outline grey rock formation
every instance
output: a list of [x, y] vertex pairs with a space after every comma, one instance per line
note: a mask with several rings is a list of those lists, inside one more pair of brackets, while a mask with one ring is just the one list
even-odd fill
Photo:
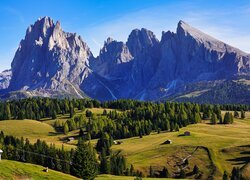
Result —
[[26, 35], [24, 40], [22, 40], [16, 53], [11, 66], [13, 74], [9, 87], [9, 91], [23, 90], [27, 91], [40, 92], [36, 94], [40, 95], [44, 93], [46, 96], [50, 96], [50, 93], [54, 94], [70, 94], [73, 96], [81, 98], [83, 95], [78, 86], [81, 84], [91, 71], [88, 67], [89, 60], [94, 57], [93, 56], [88, 47], [82, 40], [80, 36], [72, 33], [67, 33], [62, 30], [59, 21], [54, 24], [53, 20], [48, 17], [44, 17], [36, 22], [27, 29]]
[[0, 74], [0, 90], [7, 89], [9, 87], [10, 79], [11, 81], [12, 71], [10, 70], [6, 70], [1, 73]]
[[148, 89], [147, 99], [153, 100], [179, 93], [185, 90], [185, 84], [203, 81], [211, 81], [223, 79], [230, 79], [240, 75], [245, 75], [249, 77], [250, 73], [250, 59], [247, 54], [220, 41], [213, 38], [190, 26], [181, 20], [178, 24], [177, 33], [163, 32], [162, 39], [160, 43], [161, 49], [161, 56], [159, 65], [155, 74], [151, 81]]
[[[55, 25], [53, 20], [48, 17], [44, 17], [36, 22], [27, 29], [25, 39], [21, 41], [12, 63], [12, 77], [8, 87], [8, 82], [11, 76], [0, 75], [0, 89], [7, 89], [9, 93], [15, 91], [16, 94], [11, 93], [11, 97], [36, 96], [61, 97], [75, 97], [79, 98], [88, 97], [95, 98], [101, 100], [108, 100], [126, 98], [145, 100], [180, 99], [185, 99], [187, 98], [177, 98], [186, 95], [207, 93], [206, 97], [214, 93], [208, 92], [216, 86], [221, 87], [232, 87], [236, 83], [230, 83], [231, 80], [245, 79], [249, 79], [250, 75], [250, 56], [238, 49], [224, 43], [194, 28], [182, 21], [179, 22], [176, 33], [170, 32], [163, 32], [160, 42], [152, 32], [146, 29], [136, 29], [131, 32], [126, 43], [120, 42], [109, 38], [104, 42], [104, 46], [100, 51], [99, 57], [94, 58], [86, 43], [76, 34], [64, 32], [61, 28], [59, 21]], [[227, 93], [233, 94], [228, 88]], [[244, 86], [243, 90], [250, 89]], [[233, 102], [236, 100], [232, 98], [232, 101], [226, 102]]]

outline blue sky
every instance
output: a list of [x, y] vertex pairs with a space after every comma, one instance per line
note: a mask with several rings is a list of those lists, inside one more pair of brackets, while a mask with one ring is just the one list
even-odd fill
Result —
[[160, 40], [162, 31], [170, 30], [175, 32], [178, 20], [183, 20], [189, 24], [229, 44], [239, 48], [250, 54], [250, 0], [229, 0], [225, 1], [219, 0], [194, 0], [190, 1], [178, 0], [1, 0], [0, 3], [0, 62], [0, 71], [10, 68], [12, 59], [21, 39], [24, 38], [27, 27], [35, 22], [40, 17], [49, 16], [55, 21], [59, 20], [63, 29], [68, 32], [75, 32], [80, 35], [87, 43], [95, 55], [97, 55], [105, 40], [109, 37], [119, 40], [125, 41], [132, 29], [144, 27], [153, 31]]

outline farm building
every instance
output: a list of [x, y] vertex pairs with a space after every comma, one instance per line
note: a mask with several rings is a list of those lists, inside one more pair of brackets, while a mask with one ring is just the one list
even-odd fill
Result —
[[74, 137], [69, 137], [68, 140], [69, 142], [74, 140]]
[[184, 136], [190, 136], [192, 134], [188, 131], [185, 131], [184, 134]]
[[172, 140], [167, 140], [162, 144], [172, 144]]
[[114, 141], [112, 142], [116, 145], [119, 145], [123, 143], [122, 141]]

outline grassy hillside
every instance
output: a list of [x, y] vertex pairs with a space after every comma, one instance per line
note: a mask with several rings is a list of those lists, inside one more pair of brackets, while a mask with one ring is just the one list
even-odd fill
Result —
[[41, 166], [27, 163], [23, 163], [14, 161], [7, 160], [4, 160], [0, 161], [0, 179], [4, 179], [2, 180], [9, 179], [28, 179], [45, 180], [43, 179], [56, 180], [60, 179], [63, 180], [71, 180], [78, 179], [75, 177], [70, 175], [55, 171], [51, 170], [48, 171], [50, 172], [45, 172], [43, 171], [45, 168]]
[[[70, 118], [68, 113], [64, 115], [59, 115], [58, 114], [57, 119], [52, 120], [51, 118], [44, 118], [39, 121], [33, 120], [6, 120], [0, 121], [0, 131], [2, 131], [7, 135], [12, 135], [17, 137], [21, 137], [28, 138], [32, 143], [36, 142], [37, 139], [45, 140], [48, 144], [52, 143], [56, 145], [56, 147], [61, 148], [62, 144], [63, 144], [66, 149], [69, 149], [74, 148], [77, 143], [77, 141], [67, 142], [64, 140], [68, 138], [66, 137], [78, 136], [79, 132], [79, 130], [77, 130], [70, 132], [66, 135], [60, 132], [56, 132], [53, 126], [56, 120], [60, 120], [65, 122]], [[76, 110], [76, 115], [84, 114], [85, 116], [86, 110], [89, 110], [93, 112], [93, 114], [98, 115], [102, 114], [104, 109], [102, 108], [87, 108], [83, 111]], [[106, 109], [107, 113], [114, 109]]]
[[[187, 173], [191, 172], [194, 165], [198, 165], [203, 174], [203, 178], [205, 179], [212, 174], [217, 177], [221, 177], [224, 170], [231, 172], [233, 166], [243, 167], [249, 160], [250, 145], [250, 113], [247, 111], [245, 120], [235, 119], [234, 124], [228, 125], [211, 125], [205, 121], [202, 123], [193, 125], [183, 128], [178, 132], [161, 132], [160, 134], [154, 133], [148, 136], [141, 138], [137, 137], [120, 140], [124, 143], [120, 145], [113, 145], [112, 150], [120, 152], [126, 156], [128, 164], [133, 164], [135, 168], [147, 174], [149, 170], [149, 166], [153, 166], [153, 170], [161, 170], [165, 166], [167, 167], [171, 174], [178, 174], [179, 168], [178, 164], [180, 164], [187, 156], [189, 163], [185, 169]], [[60, 148], [63, 143], [66, 148], [74, 148], [77, 141], [66, 143], [63, 141], [66, 137], [78, 135], [78, 130], [70, 132], [67, 136], [61, 133], [57, 133], [52, 126], [55, 120], [45, 119], [41, 122], [30, 120], [14, 120], [0, 121], [0, 130], [3, 130], [7, 134], [19, 137], [29, 138], [31, 142], [35, 142], [37, 138], [44, 140], [48, 143], [53, 143]], [[89, 109], [95, 114], [101, 114], [103, 109], [96, 108], [94, 109]], [[191, 131], [191, 136], [181, 136], [186, 131]], [[162, 144], [168, 139], [172, 140], [174, 144]], [[68, 115], [59, 116], [60, 119], [67, 119]], [[247, 165], [244, 172], [246, 174], [250, 171]], [[105, 178], [109, 175], [98, 176], [98, 178]], [[96, 144], [96, 140], [92, 140], [92, 144]], [[125, 180], [133, 177], [124, 177]], [[77, 112], [77, 114], [83, 113], [85, 112]], [[112, 176], [112, 180], [117, 177]], [[194, 178], [191, 174], [189, 177]]]
[[[61, 133], [57, 133], [52, 126], [46, 123], [33, 120], [3, 120], [5, 121], [0, 121], [0, 130], [4, 132], [7, 135], [12, 135], [17, 137], [21, 137], [28, 138], [32, 143], [36, 142], [37, 139], [45, 140], [48, 144], [52, 143], [56, 145], [56, 146], [60, 148], [63, 143], [66, 148], [73, 148], [75, 147], [69, 144], [65, 143], [64, 143], [63, 139], [68, 136]], [[71, 135], [70, 133], [69, 136]]]
[[[236, 119], [234, 124], [230, 125], [211, 125], [206, 123], [191, 125], [180, 130], [180, 132], [168, 132], [159, 134], [155, 133], [148, 136], [144, 136], [143, 138], [136, 137], [123, 140], [123, 144], [119, 145], [115, 145], [111, 148], [116, 151], [121, 151], [127, 158], [129, 164], [133, 164], [135, 168], [148, 173], [150, 164], [155, 170], [159, 170], [165, 165], [171, 173], [174, 174], [179, 170], [177, 164], [190, 155], [192, 155], [189, 159], [189, 164], [185, 172], [191, 172], [194, 165], [196, 164], [203, 173], [203, 177], [206, 179], [211, 173], [220, 178], [224, 170], [231, 172], [233, 166], [237, 166], [242, 167], [249, 159], [249, 155], [243, 152], [250, 152], [250, 124], [249, 113], [247, 113], [248, 118], [245, 120]], [[181, 136], [186, 131], [191, 131], [191, 136]], [[168, 139], [172, 140], [174, 144], [162, 144]], [[215, 164], [216, 169], [212, 168]], [[199, 149], [195, 149], [199, 146]]]
[[[126, 176], [122, 176], [106, 175], [100, 175], [95, 179], [98, 180], [134, 180], [135, 178], [136, 177]], [[166, 179], [168, 180], [172, 180], [172, 178], [144, 178], [142, 179], [151, 180], [162, 180]], [[180, 178], [179, 180], [181, 180]]]
[[[43, 179], [56, 180], [60, 179], [63, 180], [71, 180], [78, 179], [76, 177], [56, 171], [51, 170], [50, 169], [48, 173], [43, 171], [45, 168], [41, 166], [27, 163], [23, 163], [15, 161], [6, 160], [2, 160], [1, 162], [0, 160], [0, 180], [11, 179], [19, 180], [20, 179], [26, 179], [45, 180]], [[100, 175], [95, 179], [98, 180], [134, 180], [134, 177], [121, 176], [107, 175]], [[144, 179], [151, 180], [155, 180], [158, 178], [142, 178]], [[171, 180], [171, 178], [168, 179]]]

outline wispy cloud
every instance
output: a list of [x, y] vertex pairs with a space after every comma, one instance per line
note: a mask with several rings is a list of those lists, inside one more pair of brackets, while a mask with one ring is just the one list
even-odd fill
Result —
[[[211, 9], [207, 8], [206, 10], [200, 8], [191, 3], [179, 3], [179, 4], [159, 6], [143, 9], [139, 11], [130, 13], [119, 17], [114, 17], [114, 19], [100, 24], [93, 24], [87, 28], [78, 31], [86, 37], [93, 37], [90, 39], [86, 38], [86, 39], [92, 50], [95, 54], [99, 53], [100, 45], [97, 41], [103, 41], [109, 36], [117, 40], [126, 41], [128, 36], [132, 29], [144, 27], [153, 31], [160, 40], [161, 37], [161, 32], [169, 30], [175, 31], [177, 22], [180, 20], [184, 20], [191, 25], [212, 36], [241, 49], [246, 52], [250, 52], [250, 45], [248, 39], [250, 25], [245, 23], [244, 20], [249, 21], [250, 15], [246, 13], [250, 11], [250, 7], [240, 7], [233, 9], [222, 8], [214, 9], [216, 8]], [[243, 22], [239, 22], [240, 18]]]
[[21, 12], [14, 8], [10, 7], [4, 7], [3, 9], [9, 13], [10, 14], [16, 16], [18, 20], [22, 23], [26, 22], [25, 21], [24, 17]]

